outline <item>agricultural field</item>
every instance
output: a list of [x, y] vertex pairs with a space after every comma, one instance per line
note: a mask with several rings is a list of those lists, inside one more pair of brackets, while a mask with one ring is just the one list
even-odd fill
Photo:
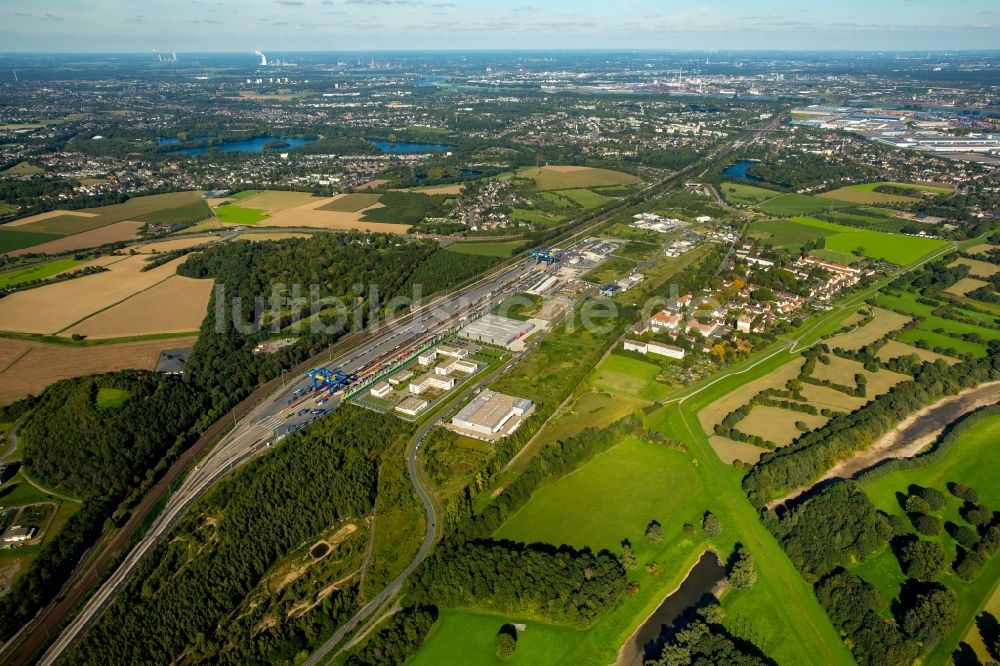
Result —
[[965, 249], [967, 252], [973, 254], [985, 254], [999, 247], [998, 245], [987, 244], [980, 244], [971, 246]]
[[907, 380], [908, 376], [882, 369], [874, 373], [866, 370], [860, 362], [836, 356], [829, 355], [830, 364], [816, 363], [812, 377], [821, 380], [829, 381], [835, 384], [851, 387], [856, 386], [855, 375], [861, 374], [865, 376], [867, 381], [867, 400], [886, 392], [897, 383]]
[[967, 277], [960, 280], [943, 291], [956, 296], [965, 296], [969, 293], [989, 284], [988, 282], [981, 280]]
[[143, 254], [155, 254], [162, 253], [204, 245], [216, 242], [219, 239], [212, 237], [198, 237], [194, 238], [180, 238], [154, 241], [147, 243], [130, 247], [129, 252], [133, 251]]
[[290, 238], [308, 238], [312, 237], [312, 233], [300, 232], [270, 232], [263, 231], [259, 232], [240, 233], [234, 240], [255, 241], [273, 241], [282, 240]]
[[69, 259], [60, 259], [53, 261], [7, 272], [0, 273], [0, 289], [12, 287], [22, 283], [45, 279], [78, 267], [87, 262], [83, 260]]
[[909, 322], [911, 318], [893, 311], [875, 307], [873, 319], [868, 323], [849, 332], [840, 334], [825, 340], [831, 349], [840, 348], [850, 350], [856, 350], [868, 345], [884, 337], [890, 332], [900, 329]]
[[[889, 294], [881, 293], [876, 298], [876, 303], [882, 306], [920, 316], [924, 318], [919, 326], [904, 333], [899, 339], [903, 342], [912, 343], [921, 340], [933, 347], [939, 347], [943, 349], [954, 349], [961, 353], [968, 353], [982, 357], [986, 352], [985, 345], [960, 339], [956, 336], [966, 334], [976, 334], [985, 340], [1000, 339], [1000, 332], [996, 328], [985, 323], [979, 326], [943, 318], [933, 314], [934, 307], [916, 301], [917, 297], [912, 294]], [[968, 316], [975, 318], [975, 313], [968, 312]]]
[[12, 256], [28, 253], [57, 253], [87, 248], [134, 238], [144, 223], [173, 224], [191, 223], [211, 216], [211, 211], [203, 199], [200, 192], [188, 191], [137, 197], [123, 203], [77, 211], [52, 211], [12, 222], [0, 228], [0, 252], [11, 251]]
[[[994, 509], [1000, 505], [1000, 486], [994, 482], [1000, 470], [1000, 450], [996, 445], [996, 432], [1000, 431], [1000, 415], [982, 417], [975, 427], [967, 429], [941, 459], [926, 466], [891, 473], [882, 478], [865, 483], [865, 490], [877, 508], [891, 515], [906, 516], [897, 496], [912, 484], [936, 488], [946, 493], [947, 503], [939, 516], [960, 525], [965, 524], [958, 511], [961, 502], [946, 492], [946, 484], [955, 482], [969, 485], [978, 491], [980, 502]], [[992, 557], [979, 577], [967, 583], [950, 572], [944, 575], [944, 582], [954, 590], [958, 598], [958, 619], [924, 663], [946, 663], [948, 656], [964, 635], [978, 612], [989, 600], [1000, 577], [1000, 561]], [[878, 588], [888, 593], [898, 588], [904, 577], [897, 562], [892, 561], [880, 568], [867, 560], [864, 570], [856, 572]], [[956, 544], [950, 537], [923, 537], [939, 541], [951, 558], [955, 558]], [[895, 560], [890, 551], [886, 559]]]
[[753, 407], [748, 415], [737, 424], [737, 429], [749, 435], [756, 435], [779, 446], [786, 446], [804, 433], [795, 426], [797, 421], [805, 424], [809, 430], [814, 430], [825, 424], [829, 419], [823, 416], [809, 414], [763, 405], [758, 405]]
[[287, 209], [308, 206], [317, 202], [326, 203], [328, 199], [313, 197], [311, 193], [279, 190], [255, 190], [238, 193], [231, 198], [239, 202], [239, 205], [248, 208], [260, 209], [272, 213]]
[[826, 249], [849, 254], [859, 252], [870, 258], [879, 259], [900, 265], [906, 265], [947, 246], [945, 241], [873, 231], [844, 226], [808, 217], [794, 217], [787, 220], [771, 220], [753, 223], [750, 233], [764, 238], [770, 243], [795, 250], [806, 241], [823, 237]]
[[[83, 335], [90, 339], [100, 339], [194, 332], [198, 331], [205, 316], [213, 286], [212, 280], [200, 280], [174, 275], [131, 297], [118, 304], [94, 314], [60, 333], [64, 336]], [[171, 307], [163, 307], [168, 302]]]
[[965, 265], [970, 267], [969, 275], [975, 278], [988, 278], [1000, 271], [1000, 266], [988, 262], [964, 258], [960, 258], [948, 265], [952, 267], [960, 265]]
[[638, 183], [641, 179], [628, 173], [598, 168], [570, 166], [547, 166], [538, 168], [526, 168], [517, 173], [520, 177], [534, 179], [538, 190], [560, 190], [580, 188], [600, 187], [620, 185], [631, 185]]
[[722, 422], [723, 418], [731, 412], [745, 404], [756, 394], [766, 389], [772, 388], [776, 389], [783, 388], [788, 380], [798, 376], [804, 362], [803, 358], [799, 357], [784, 364], [763, 376], [742, 384], [738, 390], [728, 391], [707, 405], [698, 412], [698, 419], [705, 433], [712, 433], [716, 425]]
[[881, 361], [886, 362], [893, 359], [914, 354], [924, 362], [933, 362], [942, 359], [950, 365], [958, 362], [958, 360], [947, 356], [923, 349], [894, 340], [890, 340], [878, 351], [877, 358]]
[[515, 252], [523, 245], [525, 241], [503, 241], [501, 242], [461, 242], [449, 244], [445, 249], [449, 251], [465, 254], [506, 258], [511, 256]]
[[214, 210], [216, 217], [225, 224], [248, 225], [255, 225], [264, 220], [268, 217], [266, 212], [262, 209], [249, 208], [234, 204], [227, 204], [216, 207]]
[[872, 188], [856, 185], [843, 187], [816, 195], [820, 198], [839, 201], [844, 201], [860, 205], [889, 205], [901, 203], [913, 203], [919, 201], [916, 197], [884, 193], [874, 191], [873, 187], [879, 184], [872, 184]]
[[657, 364], [614, 353], [607, 356], [595, 369], [589, 382], [596, 388], [609, 393], [649, 402], [655, 402], [662, 399], [670, 391], [669, 387], [656, 381], [656, 377], [660, 372], [660, 368]]
[[757, 208], [766, 214], [781, 217], [804, 215], [831, 210], [841, 207], [847, 207], [853, 205], [849, 202], [818, 198], [812, 196], [794, 193], [781, 194], [758, 205]]
[[59, 380], [126, 369], [154, 369], [161, 350], [189, 347], [197, 340], [193, 337], [173, 337], [146, 341], [86, 346], [62, 344], [52, 344], [6, 338], [0, 338], [0, 404], [8, 404], [31, 394], [38, 395], [46, 386]]
[[[173, 276], [177, 266], [184, 261], [182, 257], [148, 271], [141, 271], [147, 260], [147, 256], [137, 255], [128, 257], [108, 265], [108, 271], [14, 293], [0, 300], [0, 325], [4, 330], [22, 333], [56, 334], [78, 322], [115, 305]], [[151, 305], [152, 309], [169, 310], [161, 303]]]
[[336, 196], [333, 200], [318, 209], [323, 210], [355, 213], [378, 203], [381, 196], [380, 194], [364, 193], [351, 193]]

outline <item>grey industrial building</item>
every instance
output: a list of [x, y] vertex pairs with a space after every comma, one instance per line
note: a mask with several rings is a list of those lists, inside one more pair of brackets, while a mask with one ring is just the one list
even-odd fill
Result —
[[525, 336], [534, 329], [534, 325], [530, 323], [511, 319], [492, 314], [487, 314], [463, 328], [459, 333], [463, 337], [481, 342], [505, 347], [509, 347], [513, 342]]
[[521, 420], [531, 412], [534, 403], [530, 400], [507, 395], [488, 390], [484, 390], [457, 413], [452, 419], [451, 424], [456, 428], [487, 437], [503, 436], [515, 430]]

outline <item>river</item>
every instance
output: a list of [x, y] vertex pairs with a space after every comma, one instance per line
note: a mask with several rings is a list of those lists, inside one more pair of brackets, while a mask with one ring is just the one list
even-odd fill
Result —
[[665, 628], [671, 625], [688, 609], [694, 606], [707, 594], [718, 594], [720, 585], [726, 576], [725, 568], [714, 551], [706, 551], [677, 588], [663, 600], [660, 605], [630, 637], [621, 649], [615, 666], [641, 666], [646, 659], [659, 658], [662, 647], [660, 640]]
[[924, 408], [904, 419], [891, 431], [884, 435], [871, 446], [836, 464], [814, 484], [797, 489], [785, 497], [767, 504], [769, 508], [774, 508], [800, 496], [819, 483], [836, 477], [848, 479], [888, 458], [899, 458], [915, 456], [936, 440], [948, 425], [965, 415], [982, 407], [1000, 402], [1000, 382], [992, 382], [965, 390], [956, 395], [947, 397], [932, 405]]

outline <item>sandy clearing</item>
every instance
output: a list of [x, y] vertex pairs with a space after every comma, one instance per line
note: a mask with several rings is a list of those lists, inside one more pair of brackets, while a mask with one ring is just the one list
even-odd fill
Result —
[[57, 209], [9, 222], [3, 226], [13, 228], [61, 216], [72, 216], [86, 218], [98, 217], [96, 213], [87, 213], [80, 211], [70, 211]]
[[1000, 271], [1000, 266], [988, 262], [964, 258], [960, 258], [948, 266], [953, 267], [959, 265], [966, 265], [970, 267], [969, 275], [978, 278], [988, 278]]
[[202, 244], [212, 243], [217, 241], [218, 237], [197, 237], [195, 238], [182, 238], [156, 241], [130, 247], [129, 250], [134, 250], [140, 253], [159, 253], [192, 247]]
[[22, 357], [15, 364], [0, 371], [0, 404], [7, 404], [30, 394], [38, 394], [48, 385], [62, 379], [126, 369], [154, 369], [161, 350], [192, 346], [196, 340], [195, 336], [157, 340], [83, 347], [79, 346], [57, 345], [0, 338], [0, 359], [13, 355]]
[[[364, 222], [360, 220], [365, 210], [370, 210], [372, 207], [354, 213], [349, 213], [317, 210], [302, 207], [294, 209], [289, 209], [276, 213], [266, 220], [266, 227], [309, 227], [340, 230], [355, 229], [374, 232], [404, 234], [411, 225], [368, 222]], [[374, 207], [382, 207], [380, 203]]]
[[973, 278], [963, 278], [951, 286], [944, 290], [947, 293], [959, 296], [964, 296], [969, 293], [989, 284], [990, 283]]
[[177, 266], [186, 259], [181, 257], [144, 273], [139, 270], [146, 262], [146, 256], [137, 255], [109, 265], [109, 271], [14, 293], [0, 300], [0, 329], [17, 332], [53, 334], [101, 310], [117, 303], [173, 275]]
[[168, 333], [179, 333], [197, 331], [206, 314], [213, 284], [213, 280], [200, 280], [175, 275], [134, 296], [75, 325], [60, 334], [67, 337], [77, 333], [93, 339], [100, 339]]
[[31, 247], [9, 252], [9, 256], [13, 257], [31, 253], [35, 254], [42, 253], [53, 254], [80, 249], [91, 248], [113, 242], [130, 240], [136, 236], [143, 223], [131, 221], [122, 221], [87, 231], [71, 235]]

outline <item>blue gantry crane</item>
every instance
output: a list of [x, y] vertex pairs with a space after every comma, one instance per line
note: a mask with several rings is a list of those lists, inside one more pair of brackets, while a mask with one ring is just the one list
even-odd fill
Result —
[[357, 374], [347, 374], [337, 369], [331, 370], [324, 368], [312, 368], [304, 374], [312, 381], [312, 390], [316, 392], [328, 389], [331, 394], [346, 387], [357, 378]]
[[550, 266], [554, 263], [559, 261], [561, 256], [557, 251], [550, 249], [535, 249], [530, 251], [530, 255], [534, 258], [537, 264], [544, 262]]

